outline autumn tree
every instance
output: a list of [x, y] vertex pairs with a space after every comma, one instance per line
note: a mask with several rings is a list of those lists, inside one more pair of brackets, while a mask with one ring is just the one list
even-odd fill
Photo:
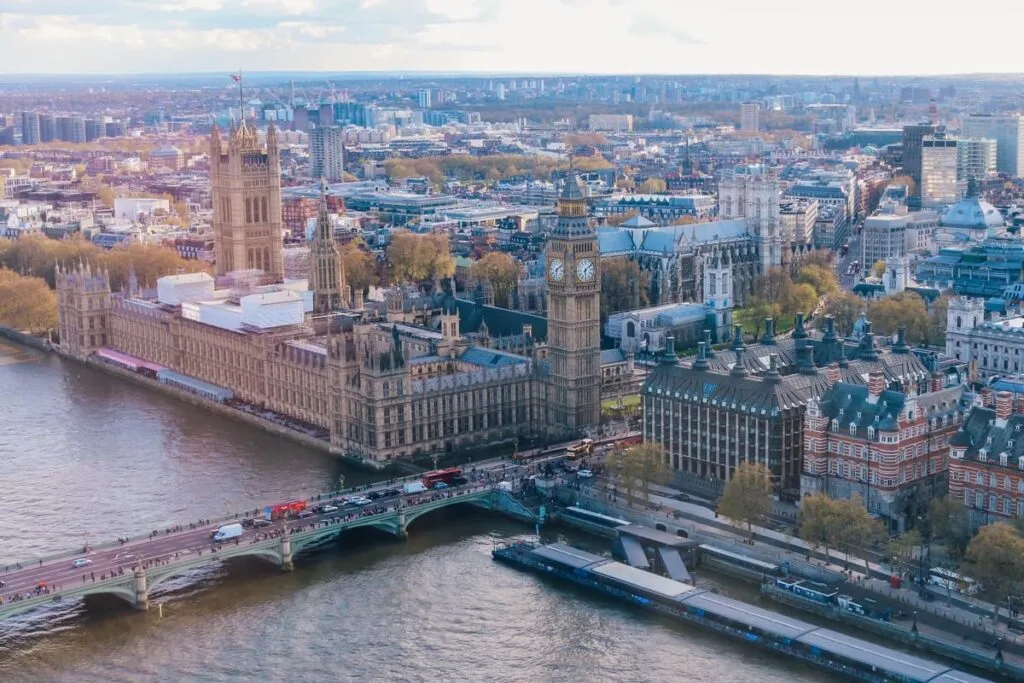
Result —
[[598, 132], [584, 132], [568, 134], [564, 138], [564, 143], [567, 147], [588, 146], [599, 147], [605, 145], [609, 142], [606, 136]]
[[814, 549], [823, 548], [827, 556], [830, 549], [841, 551], [847, 556], [847, 562], [851, 552], [868, 546], [881, 535], [882, 531], [877, 521], [870, 516], [859, 496], [855, 495], [847, 500], [836, 500], [823, 493], [817, 493], [806, 497], [802, 500], [799, 518], [799, 536]]
[[350, 242], [343, 247], [341, 255], [347, 281], [353, 292], [364, 291], [377, 283], [377, 270], [375, 258], [369, 253], [363, 250], [354, 242]]
[[762, 524], [770, 515], [772, 508], [772, 493], [771, 472], [764, 464], [745, 461], [738, 465], [732, 477], [726, 485], [718, 502], [718, 512], [738, 524], [745, 524], [751, 539], [753, 539], [753, 526]]
[[0, 324], [18, 330], [22, 330], [37, 334], [51, 330], [57, 326], [57, 306], [55, 294], [42, 278], [20, 275], [8, 269], [0, 269]]
[[801, 267], [795, 281], [799, 284], [807, 284], [811, 286], [818, 297], [825, 297], [839, 290], [839, 283], [837, 278], [833, 269], [829, 268], [824, 268], [818, 265], [806, 265]]
[[952, 296], [947, 293], [940, 296], [932, 303], [929, 312], [929, 330], [927, 339], [929, 343], [942, 345], [945, 342], [948, 312], [948, 306]]
[[923, 545], [924, 541], [920, 532], [913, 528], [912, 530], [894, 537], [889, 540], [886, 546], [886, 555], [895, 570], [900, 563], [911, 563], [915, 549], [919, 548]]
[[625, 257], [612, 257], [601, 261], [601, 292], [600, 311], [602, 320], [606, 320], [609, 314], [647, 306], [649, 302], [647, 279], [647, 273], [641, 270], [637, 263]]
[[799, 263], [801, 268], [816, 266], [825, 270], [834, 271], [834, 258], [833, 253], [825, 249], [817, 249], [809, 252], [800, 257]]
[[899, 326], [906, 326], [906, 338], [909, 343], [929, 342], [932, 323], [922, 298], [914, 292], [905, 291], [893, 295], [880, 298], [869, 303], [867, 312], [873, 326], [873, 330], [881, 334], [890, 335], [895, 334]]
[[873, 265], [871, 269], [871, 274], [873, 277], [881, 279], [885, 275], [886, 265], [884, 260], [877, 260]]
[[865, 309], [865, 303], [859, 296], [847, 291], [838, 291], [829, 296], [826, 300], [824, 308], [824, 314], [834, 316], [837, 332], [842, 335], [848, 335], [852, 333], [854, 324]]
[[522, 269], [521, 264], [508, 254], [501, 252], [490, 252], [472, 265], [471, 273], [475, 279], [489, 281], [494, 291], [494, 302], [497, 307], [509, 307], [511, 292], [516, 288]]
[[425, 234], [417, 234], [409, 232], [397, 232], [393, 236], [387, 250], [394, 282], [420, 282], [437, 278], [451, 277], [455, 270], [455, 261], [451, 254], [447, 235], [437, 233]]
[[622, 214], [618, 214], [608, 217], [606, 220], [607, 225], [612, 226], [618, 226], [639, 215], [640, 215], [638, 211], [634, 210]]
[[998, 620], [998, 605], [1020, 590], [1020, 584], [1024, 579], [1024, 540], [1011, 525], [1002, 522], [982, 527], [969, 544], [966, 551], [964, 571], [980, 583], [983, 591], [993, 603], [993, 619]]
[[907, 195], [912, 196], [916, 195], [917, 185], [914, 179], [908, 175], [902, 175], [893, 178], [889, 185], [907, 185]]
[[653, 177], [647, 179], [637, 187], [637, 192], [644, 194], [653, 194], [664, 193], [667, 188], [666, 182], [660, 178]]
[[114, 248], [100, 253], [97, 258], [98, 263], [106, 267], [109, 272], [112, 290], [117, 291], [125, 288], [133, 268], [138, 284], [145, 286], [155, 286], [157, 280], [161, 277], [178, 273], [207, 271], [208, 267], [206, 263], [196, 260], [185, 259], [174, 249], [162, 246], [137, 243], [132, 243], [126, 246]]
[[626, 493], [627, 505], [632, 505], [633, 495], [638, 489], [644, 502], [649, 501], [651, 484], [664, 484], [669, 480], [670, 473], [666, 464], [664, 452], [660, 445], [648, 442], [625, 449], [617, 449], [608, 456], [606, 466], [617, 486]]
[[796, 284], [786, 271], [780, 268], [772, 268], [765, 274], [757, 277], [754, 282], [753, 292], [747, 299], [742, 309], [736, 313], [737, 321], [754, 331], [756, 337], [765, 318], [770, 317], [776, 320], [791, 320], [798, 312], [810, 313], [817, 307], [818, 296], [813, 287], [807, 283]]

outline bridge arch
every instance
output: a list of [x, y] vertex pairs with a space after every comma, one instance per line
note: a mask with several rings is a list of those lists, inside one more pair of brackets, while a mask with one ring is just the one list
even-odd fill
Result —
[[156, 587], [171, 578], [179, 576], [193, 569], [236, 558], [245, 557], [258, 557], [266, 559], [275, 564], [281, 564], [281, 556], [279, 544], [265, 546], [253, 546], [242, 551], [229, 554], [212, 554], [196, 557], [195, 561], [185, 564], [173, 565], [166, 568], [148, 569], [147, 576], [148, 592], [152, 592]]
[[463, 495], [405, 508], [405, 531], [417, 520], [437, 511], [450, 509], [454, 507], [467, 505], [479, 508], [492, 509], [491, 490], [477, 493]]

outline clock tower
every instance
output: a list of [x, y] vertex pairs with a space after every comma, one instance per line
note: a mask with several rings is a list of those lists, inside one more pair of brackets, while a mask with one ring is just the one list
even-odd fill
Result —
[[558, 221], [548, 240], [546, 255], [548, 298], [548, 357], [550, 368], [548, 391], [548, 425], [552, 436], [571, 437], [599, 424], [601, 371], [600, 362], [600, 257], [597, 235], [589, 220], [586, 199], [575, 172], [571, 170], [558, 201]]

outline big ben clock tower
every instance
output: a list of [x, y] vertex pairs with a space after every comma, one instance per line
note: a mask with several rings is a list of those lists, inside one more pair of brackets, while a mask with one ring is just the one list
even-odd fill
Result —
[[599, 425], [601, 372], [600, 363], [600, 257], [597, 236], [589, 221], [586, 199], [575, 173], [571, 170], [558, 201], [558, 221], [548, 240], [546, 255], [548, 296], [548, 339], [550, 371], [548, 390], [548, 423], [552, 436], [573, 436], [585, 429]]

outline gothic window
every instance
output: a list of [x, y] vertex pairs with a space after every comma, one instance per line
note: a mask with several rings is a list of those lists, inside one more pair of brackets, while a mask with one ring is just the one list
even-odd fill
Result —
[[264, 222], [267, 222], [269, 220], [269, 216], [267, 198], [263, 197], [261, 200], [262, 207], [261, 214], [262, 218], [260, 219]]
[[245, 221], [247, 224], [252, 222], [252, 206], [250, 198], [245, 198]]

